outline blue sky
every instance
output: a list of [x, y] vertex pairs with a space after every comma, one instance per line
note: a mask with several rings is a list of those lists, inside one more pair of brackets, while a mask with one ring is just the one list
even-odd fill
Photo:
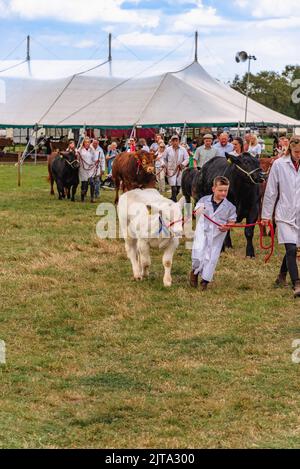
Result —
[[239, 50], [245, 50], [257, 56], [258, 60], [253, 66], [254, 71], [265, 69], [280, 70], [287, 64], [299, 64], [300, 17], [299, 0], [232, 0], [228, 2], [217, 0], [42, 0], [0, 0], [1, 35], [2, 39], [0, 59], [22, 59], [25, 55], [25, 41], [13, 52], [14, 48], [23, 41], [28, 33], [32, 36], [32, 47], [31, 54], [33, 59], [70, 59], [74, 60], [105, 59], [107, 55], [107, 33], [113, 32], [113, 58], [120, 59], [146, 61], [156, 61], [176, 48], [166, 59], [172, 67], [185, 64], [193, 59], [193, 32], [197, 29], [199, 33], [199, 61], [213, 76], [225, 82], [232, 79], [236, 73], [243, 74], [246, 70], [245, 64], [236, 64], [234, 60], [235, 53]]

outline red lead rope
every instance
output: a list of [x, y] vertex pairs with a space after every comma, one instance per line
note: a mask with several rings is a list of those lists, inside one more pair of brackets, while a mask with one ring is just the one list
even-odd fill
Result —
[[[205, 218], [215, 225], [219, 227], [234, 228], [245, 228], [259, 226], [260, 230], [260, 248], [266, 251], [270, 251], [265, 258], [265, 264], [269, 261], [273, 254], [274, 250], [274, 244], [275, 238], [274, 229], [273, 225], [271, 221], [268, 222], [268, 226], [270, 230], [271, 239], [271, 243], [268, 247], [263, 244], [264, 229], [263, 231], [264, 226], [261, 221], [255, 223], [249, 224], [229, 224], [223, 225], [217, 222], [205, 214], [203, 214]], [[184, 223], [192, 217], [188, 217], [188, 218], [175, 221], [168, 226], [168, 228], [181, 221]], [[197, 213], [198, 210], [192, 212], [195, 216]]]

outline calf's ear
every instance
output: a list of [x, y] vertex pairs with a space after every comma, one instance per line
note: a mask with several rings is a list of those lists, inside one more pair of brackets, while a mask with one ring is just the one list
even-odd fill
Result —
[[227, 161], [229, 164], [238, 163], [239, 161], [238, 157], [235, 156], [229, 153], [225, 153], [225, 154]]

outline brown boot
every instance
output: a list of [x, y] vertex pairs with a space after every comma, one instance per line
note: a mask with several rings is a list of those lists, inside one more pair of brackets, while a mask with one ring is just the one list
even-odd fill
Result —
[[193, 271], [191, 271], [190, 274], [189, 278], [189, 282], [191, 287], [196, 288], [198, 287], [198, 276], [196, 273], [195, 275]]
[[300, 280], [298, 280], [295, 282], [294, 289], [294, 298], [300, 297]]
[[208, 282], [204, 280], [203, 279], [200, 283], [201, 289], [202, 291], [206, 291], [208, 287], [209, 282]]
[[275, 282], [275, 286], [280, 287], [288, 287], [288, 284], [286, 278], [287, 274], [281, 272], [278, 276]]

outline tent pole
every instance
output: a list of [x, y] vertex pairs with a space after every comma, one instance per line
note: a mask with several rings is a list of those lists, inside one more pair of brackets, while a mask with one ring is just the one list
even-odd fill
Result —
[[112, 76], [112, 35], [110, 32], [109, 34], [108, 40], [109, 44], [109, 53], [108, 57], [109, 67], [109, 76]]
[[196, 31], [195, 34], [195, 57], [194, 61], [197, 62], [198, 62], [198, 31]]
[[182, 132], [181, 139], [181, 143], [185, 143], [185, 135], [187, 124], [185, 120], [184, 126]]
[[109, 50], [108, 61], [111, 62], [112, 60], [112, 35], [110, 32], [108, 37], [109, 45]]
[[27, 38], [27, 48], [26, 61], [29, 62], [31, 60], [30, 55], [30, 35], [28, 35]]
[[37, 158], [38, 144], [37, 146], [38, 140], [38, 127], [36, 124], [35, 143], [35, 166], [37, 163]]
[[18, 177], [18, 187], [22, 186], [21, 185], [21, 154], [19, 151], [18, 156], [18, 173], [17, 171]]

